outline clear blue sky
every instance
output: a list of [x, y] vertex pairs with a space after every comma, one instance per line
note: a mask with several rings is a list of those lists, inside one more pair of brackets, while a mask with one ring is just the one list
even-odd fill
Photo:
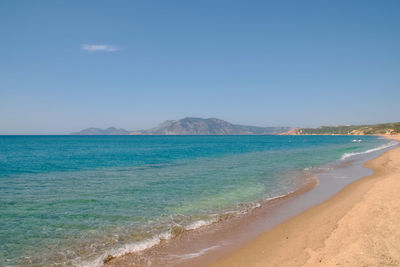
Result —
[[0, 5], [0, 133], [66, 133], [84, 128], [115, 126], [133, 130], [151, 127], [166, 119], [177, 119], [188, 116], [221, 118], [234, 123], [265, 126], [313, 126], [337, 124], [352, 124], [400, 121], [400, 1], [231, 1], [35, 1], [1, 0]]

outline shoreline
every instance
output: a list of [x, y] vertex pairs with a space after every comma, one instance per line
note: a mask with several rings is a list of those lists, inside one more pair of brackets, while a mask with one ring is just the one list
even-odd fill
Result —
[[[335, 266], [339, 265], [354, 266], [377, 265], [396, 266], [400, 265], [400, 209], [398, 204], [400, 200], [398, 193], [400, 186], [400, 147], [396, 147], [365, 163], [365, 167], [374, 170], [373, 174], [357, 180], [349, 184], [331, 198], [313, 207], [265, 232], [236, 250], [211, 264], [216, 267], [229, 266], [316, 266]], [[390, 139], [400, 141], [400, 137], [384, 136]]]
[[[314, 189], [319, 183], [318, 179], [313, 174], [304, 174], [302, 185], [293, 191], [281, 196], [277, 196], [271, 199], [265, 199], [259, 202], [259, 205], [253, 207], [244, 212], [222, 214], [216, 221], [198, 228], [191, 230], [184, 230], [176, 235], [169, 239], [163, 239], [157, 244], [149, 248], [136, 252], [130, 252], [120, 256], [107, 258], [102, 266], [150, 266], [147, 262], [151, 262], [151, 266], [197, 266], [213, 263], [223, 255], [235, 250], [241, 245], [265, 231], [265, 225], [264, 220], [266, 217], [270, 219], [269, 228], [272, 228], [277, 223], [276, 219], [283, 220], [278, 214], [276, 217], [270, 216], [286, 204]], [[253, 233], [244, 233], [242, 230], [245, 225], [250, 225], [254, 226]], [[240, 235], [235, 235], [238, 231], [242, 231]]]
[[[212, 264], [225, 257], [234, 253], [257, 237], [303, 212], [325, 201], [338, 192], [348, 184], [370, 174], [369, 170], [363, 167], [365, 162], [380, 155], [383, 151], [377, 154], [374, 152], [361, 159], [322, 167], [330, 167], [332, 171], [315, 171], [308, 173], [308, 182], [293, 192], [269, 201], [263, 201], [260, 207], [252, 209], [244, 215], [239, 216], [235, 215], [227, 217], [214, 223], [202, 227], [198, 229], [181, 232], [171, 239], [163, 240], [153, 247], [140, 252], [128, 253], [115, 258], [110, 258], [103, 266], [149, 266], [149, 262], [154, 266], [202, 266]], [[315, 177], [318, 173], [335, 172], [336, 169], [341, 170], [346, 169], [348, 175], [355, 176], [349, 181], [340, 181], [336, 180], [335, 184], [324, 181], [322, 186], [318, 186], [320, 179]], [[334, 185], [334, 190], [330, 187]]]

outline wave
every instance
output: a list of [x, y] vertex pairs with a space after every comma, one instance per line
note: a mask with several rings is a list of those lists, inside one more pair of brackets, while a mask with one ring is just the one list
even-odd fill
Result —
[[186, 231], [191, 231], [214, 223], [218, 221], [216, 218], [208, 220], [199, 220], [192, 223], [184, 227], [180, 225], [176, 225], [172, 227], [169, 231], [156, 235], [151, 238], [142, 241], [126, 244], [108, 251], [96, 259], [92, 261], [79, 264], [77, 265], [83, 266], [98, 267], [103, 266], [104, 262], [109, 258], [111, 259], [119, 257], [129, 253], [133, 253], [143, 251], [151, 248], [159, 244], [164, 240], [168, 240], [181, 234]]
[[150, 248], [154, 246], [159, 244], [163, 240], [170, 239], [173, 235], [169, 232], [165, 232], [148, 239], [138, 242], [122, 245], [121, 247], [117, 248], [111, 250], [94, 260], [89, 262], [85, 262], [78, 264], [79, 266], [98, 267], [103, 266], [107, 258], [115, 258], [120, 257], [128, 253], [139, 252]]
[[187, 230], [194, 230], [204, 226], [206, 226], [214, 223], [218, 221], [215, 219], [211, 219], [209, 220], [200, 220], [190, 224], [184, 228]]
[[378, 147], [361, 152], [348, 153], [344, 153], [341, 158], [341, 160], [344, 160], [357, 155], [365, 154], [377, 151], [388, 148], [395, 146], [399, 144], [399, 142], [393, 141], [390, 142], [385, 144], [384, 144]]

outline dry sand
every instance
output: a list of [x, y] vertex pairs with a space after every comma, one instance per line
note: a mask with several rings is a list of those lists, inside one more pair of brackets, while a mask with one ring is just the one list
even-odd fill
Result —
[[[385, 153], [381, 156], [366, 163], [366, 167], [373, 169], [375, 174], [359, 180], [347, 186], [340, 192], [329, 200], [312, 208], [264, 233], [249, 243], [217, 262], [212, 266], [400, 266], [400, 147]], [[400, 137], [391, 137], [399, 141]]]

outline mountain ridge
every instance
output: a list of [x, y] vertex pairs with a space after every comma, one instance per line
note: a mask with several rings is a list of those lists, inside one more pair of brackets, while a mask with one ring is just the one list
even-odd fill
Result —
[[121, 128], [119, 129], [118, 129], [114, 127], [110, 127], [105, 129], [90, 127], [91, 128], [84, 129], [78, 132], [70, 133], [73, 135], [127, 135], [131, 132]]
[[216, 118], [208, 118], [187, 117], [177, 120], [167, 120], [150, 129], [134, 131], [130, 131], [123, 129], [118, 129], [114, 127], [110, 127], [106, 129], [96, 128], [90, 128], [84, 129], [78, 132], [72, 133], [72, 135], [148, 135], [255, 135], [278, 134], [291, 130], [291, 127], [266, 127], [242, 125], [235, 124]]
[[291, 129], [290, 127], [265, 127], [241, 125], [233, 124], [223, 120], [215, 118], [207, 118], [187, 117], [179, 120], [168, 120], [151, 129], [145, 130], [133, 131], [130, 135], [252, 135], [275, 134], [285, 132]]

